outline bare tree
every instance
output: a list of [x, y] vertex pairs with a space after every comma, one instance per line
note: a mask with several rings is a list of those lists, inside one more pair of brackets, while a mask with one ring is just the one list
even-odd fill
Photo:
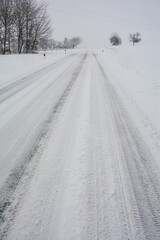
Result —
[[116, 45], [121, 45], [122, 41], [120, 37], [119, 37], [117, 33], [113, 33], [110, 38], [111, 39], [109, 39], [111, 44], [115, 46]]
[[75, 37], [71, 39], [65, 38], [63, 42], [63, 48], [68, 48], [66, 49], [73, 48], [74, 48], [79, 45], [82, 41], [83, 40], [79, 37]]
[[57, 41], [57, 48], [62, 49], [64, 48], [64, 44], [60, 41]]
[[75, 37], [71, 39], [70, 41], [70, 45], [73, 49], [74, 48], [79, 45], [82, 41], [80, 37]]
[[133, 42], [132, 43], [134, 47], [134, 44], [140, 42], [141, 40], [141, 38], [140, 33], [136, 32], [138, 33], [130, 34], [129, 35], [129, 42]]
[[21, 53], [22, 51], [23, 46], [25, 42], [25, 35], [26, 18], [25, 9], [26, 4], [25, 0], [14, 0], [14, 28], [17, 40], [17, 47], [18, 53]]
[[50, 38], [51, 39], [48, 39], [47, 43], [47, 47], [51, 50], [52, 50], [56, 48], [56, 41], [54, 39]]
[[10, 46], [11, 38], [12, 32], [11, 34], [13, 22], [13, 7], [12, 0], [1, 0], [0, 3], [0, 50], [2, 54], [5, 54], [7, 50], [8, 51], [10, 52]]
[[38, 45], [39, 49], [42, 49], [44, 51], [48, 49], [49, 48], [50, 48], [49, 44], [49, 40], [46, 38], [41, 38], [39, 41]]
[[38, 10], [37, 9], [36, 4], [34, 0], [26, 0], [24, 6], [25, 22], [25, 51], [26, 53], [30, 52], [32, 41], [33, 22], [35, 17]]
[[31, 49], [33, 50], [37, 48], [38, 41], [43, 38], [47, 38], [48, 39], [51, 35], [52, 32], [50, 19], [49, 18], [47, 14], [47, 7], [45, 3], [40, 3], [37, 7], [37, 13], [35, 18], [34, 19], [33, 24], [32, 41], [32, 45]]
[[63, 42], [63, 44], [64, 48], [68, 49], [70, 46], [70, 42], [68, 38], [66, 37]]
[[37, 49], [38, 42], [42, 39], [48, 39], [52, 32], [50, 20], [47, 14], [47, 5], [43, 2], [38, 2], [35, 0], [0, 0], [0, 52], [4, 54], [6, 53], [6, 49], [9, 49], [13, 47], [14, 51], [17, 49], [18, 53], [25, 52], [27, 53]]

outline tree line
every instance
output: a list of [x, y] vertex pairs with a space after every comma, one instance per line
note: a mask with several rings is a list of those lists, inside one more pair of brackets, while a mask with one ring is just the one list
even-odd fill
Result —
[[79, 37], [74, 37], [70, 39], [69, 39], [66, 37], [63, 42], [59, 41], [57, 41], [54, 39], [48, 38], [50, 39], [44, 38], [40, 39], [39, 44], [39, 48], [43, 50], [47, 50], [47, 49], [51, 50], [56, 49], [73, 49], [77, 46], [82, 42], [82, 39]]
[[13, 53], [17, 52], [20, 53], [24, 52], [25, 53], [31, 52], [37, 49], [39, 41], [45, 38], [46, 39], [50, 37], [52, 33], [51, 21], [47, 13], [47, 5], [43, 2], [38, 2], [35, 0], [0, 0], [0, 53], [3, 54], [14, 52]]

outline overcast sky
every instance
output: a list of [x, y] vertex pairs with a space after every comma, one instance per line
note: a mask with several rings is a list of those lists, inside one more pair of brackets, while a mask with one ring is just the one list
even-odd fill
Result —
[[82, 37], [83, 41], [83, 46], [94, 48], [97, 47], [107, 46], [109, 43], [108, 39], [112, 32], [117, 32], [122, 39], [123, 44], [128, 44], [128, 34], [135, 32], [140, 32], [142, 36], [142, 44], [155, 44], [160, 43], [160, 23], [159, 19], [160, 5], [160, 0], [45, 0], [48, 4], [48, 11], [52, 19], [54, 30], [53, 37], [57, 40], [64, 41], [62, 40], [66, 37], [70, 38], [74, 36], [78, 36]]

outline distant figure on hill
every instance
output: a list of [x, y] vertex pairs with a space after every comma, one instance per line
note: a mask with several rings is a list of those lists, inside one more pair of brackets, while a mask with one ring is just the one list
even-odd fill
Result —
[[47, 56], [45, 55], [47, 54], [43, 53], [44, 58]]
[[102, 53], [103, 55], [104, 51], [102, 48]]

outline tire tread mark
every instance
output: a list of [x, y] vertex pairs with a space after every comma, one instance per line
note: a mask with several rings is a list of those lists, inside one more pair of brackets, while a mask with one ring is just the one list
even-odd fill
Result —
[[[156, 168], [151, 160], [152, 158], [151, 154], [147, 148], [139, 132], [136, 128], [126, 109], [124, 109], [123, 105], [114, 88], [110, 82], [101, 65], [99, 61], [95, 55], [100, 69], [104, 78], [106, 84], [106, 88], [110, 101], [115, 123], [119, 137], [123, 154], [121, 161], [123, 165], [125, 176], [127, 178], [130, 180], [131, 186], [126, 186], [128, 195], [131, 201], [133, 214], [134, 216], [137, 230], [136, 233], [137, 234], [135, 239], [145, 239], [149, 240], [153, 239], [157, 240], [160, 239], [160, 194], [158, 174]], [[126, 201], [121, 194], [122, 189], [117, 196], [122, 198], [121, 203]], [[122, 188], [123, 182], [120, 185], [120, 179], [117, 179], [119, 183], [119, 187]], [[119, 170], [119, 166], [117, 166], [117, 177]], [[143, 232], [140, 226], [141, 224], [143, 227]], [[132, 193], [130, 192], [132, 187]], [[127, 209], [123, 210], [127, 212]], [[139, 222], [139, 217], [140, 219], [141, 222]]]
[[[18, 197], [16, 194], [16, 190], [19, 186], [22, 180], [25, 175], [25, 172], [27, 172], [27, 168], [30, 163], [33, 159], [41, 147], [43, 141], [45, 141], [48, 132], [55, 118], [57, 118], [65, 103], [66, 99], [81, 70], [85, 60], [87, 56], [87, 54], [85, 54], [82, 58], [79, 64], [79, 65], [73, 73], [72, 78], [66, 88], [62, 95], [42, 125], [42, 126], [32, 147], [28, 152], [23, 161], [20, 161], [20, 162], [11, 172], [9, 176], [1, 190], [0, 211], [0, 239], [4, 239], [7, 235], [11, 222], [14, 220], [18, 207], [20, 203], [19, 200], [16, 205], [17, 206], [14, 206], [14, 202], [16, 197]], [[27, 183], [32, 179], [27, 179]]]
[[[72, 56], [72, 55], [59, 60], [56, 62], [52, 63], [45, 67], [24, 77], [20, 79], [15, 82], [14, 82], [9, 85], [8, 85], [2, 89], [0, 89], [0, 103], [2, 103], [14, 95], [19, 92], [23, 89], [34, 83], [40, 79], [38, 78], [53, 68], [53, 66], [58, 66], [63, 63], [67, 59]], [[36, 77], [36, 80], [33, 81], [32, 78], [35, 77]], [[17, 88], [18, 86], [18, 90]]]

